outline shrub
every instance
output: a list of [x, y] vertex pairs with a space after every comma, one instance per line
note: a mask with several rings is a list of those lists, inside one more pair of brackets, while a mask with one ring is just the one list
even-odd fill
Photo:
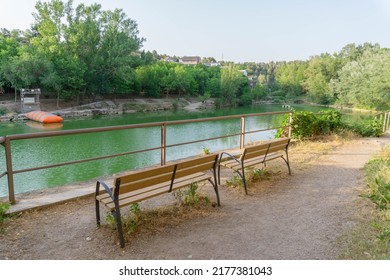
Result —
[[7, 203], [0, 202], [0, 229], [2, 229], [2, 225], [4, 221], [5, 222], [8, 218], [8, 217], [6, 213], [10, 207], [10, 205], [11, 204]]
[[0, 107], [0, 116], [5, 115], [7, 111], [6, 108]]
[[359, 123], [356, 123], [350, 127], [351, 130], [364, 137], [378, 137], [382, 135], [383, 135], [383, 120], [379, 118], [369, 118], [371, 119], [366, 119]]

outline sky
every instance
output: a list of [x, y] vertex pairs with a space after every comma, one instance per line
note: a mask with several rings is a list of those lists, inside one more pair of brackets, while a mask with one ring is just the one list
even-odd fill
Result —
[[[382, 47], [390, 48], [390, 0], [224, 0], [73, 0], [74, 9], [80, 2], [89, 5], [95, 3], [101, 4], [103, 10], [122, 9], [128, 17], [136, 21], [138, 25], [139, 36], [146, 39], [142, 48], [147, 51], [155, 50], [160, 54], [188, 56], [213, 57], [217, 60], [240, 62], [258, 62], [306, 60], [315, 55], [338, 52], [346, 45], [351, 43], [362, 44], [366, 42], [377, 43]], [[36, 0], [0, 0], [0, 28], [25, 30], [29, 28], [34, 21], [32, 14], [35, 10]]]

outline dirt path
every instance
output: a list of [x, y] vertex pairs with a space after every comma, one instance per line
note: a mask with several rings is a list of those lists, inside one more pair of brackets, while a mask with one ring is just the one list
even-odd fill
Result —
[[[358, 193], [365, 185], [362, 179], [364, 164], [386, 144], [390, 143], [390, 136], [380, 138], [362, 139], [349, 141], [326, 154], [320, 156], [308, 163], [307, 155], [301, 155], [298, 149], [290, 149], [293, 176], [285, 175], [285, 166], [281, 167], [276, 179], [270, 182], [258, 183], [249, 188], [250, 196], [245, 196], [237, 191], [221, 186], [221, 208], [212, 208], [207, 216], [193, 217], [176, 225], [164, 227], [158, 234], [138, 234], [123, 250], [116, 245], [112, 237], [117, 234], [109, 228], [96, 228], [95, 222], [93, 198], [87, 198], [42, 210], [24, 214], [12, 220], [5, 234], [0, 235], [0, 259], [337, 259], [341, 243], [337, 239], [347, 233], [354, 227], [360, 207]], [[297, 164], [300, 160], [306, 162]]]

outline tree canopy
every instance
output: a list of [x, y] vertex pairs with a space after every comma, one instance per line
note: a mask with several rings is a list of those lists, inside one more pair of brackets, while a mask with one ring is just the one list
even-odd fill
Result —
[[99, 4], [73, 6], [73, 1], [52, 0], [48, 2], [38, 1], [35, 6], [34, 19], [30, 29], [25, 31], [0, 29], [0, 87], [9, 92], [23, 88], [41, 88], [45, 96], [61, 99], [75, 99], [94, 98], [98, 96], [143, 96], [147, 97], [186, 96], [200, 97], [204, 100], [210, 98], [216, 98], [220, 106], [246, 105], [254, 102], [292, 102], [303, 100], [323, 104], [338, 104], [371, 109], [390, 109], [390, 57], [389, 50], [381, 47], [377, 44], [365, 43], [361, 45], [348, 44], [335, 54], [324, 53], [314, 56], [305, 61], [285, 61], [262, 63], [249, 62], [237, 64], [223, 61], [217, 62], [213, 57], [204, 57], [199, 65], [184, 65], [179, 63], [180, 57], [141, 50], [145, 39], [139, 35], [138, 24], [120, 9], [104, 11]]

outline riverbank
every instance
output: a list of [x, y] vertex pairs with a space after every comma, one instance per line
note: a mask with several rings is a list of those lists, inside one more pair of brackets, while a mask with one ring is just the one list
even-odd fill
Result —
[[[146, 98], [132, 98], [130, 99], [118, 99], [95, 101], [96, 102], [86, 101], [81, 105], [76, 105], [75, 102], [68, 101], [70, 102], [61, 101], [58, 106], [56, 100], [50, 99], [45, 99], [41, 100], [39, 106], [37, 104], [31, 105], [27, 105], [26, 108], [30, 111], [39, 109], [40, 110], [50, 112], [65, 118], [70, 118], [100, 115], [113, 115], [126, 114], [140, 112], [153, 112], [160, 111], [181, 109], [190, 111], [194, 111], [215, 108], [214, 101], [211, 99], [205, 102], [202, 102], [195, 98], [162, 98], [158, 99]], [[22, 107], [20, 102], [8, 101], [2, 101], [0, 104], [0, 109], [3, 113], [0, 117], [0, 122], [26, 120], [26, 112], [22, 112]]]

